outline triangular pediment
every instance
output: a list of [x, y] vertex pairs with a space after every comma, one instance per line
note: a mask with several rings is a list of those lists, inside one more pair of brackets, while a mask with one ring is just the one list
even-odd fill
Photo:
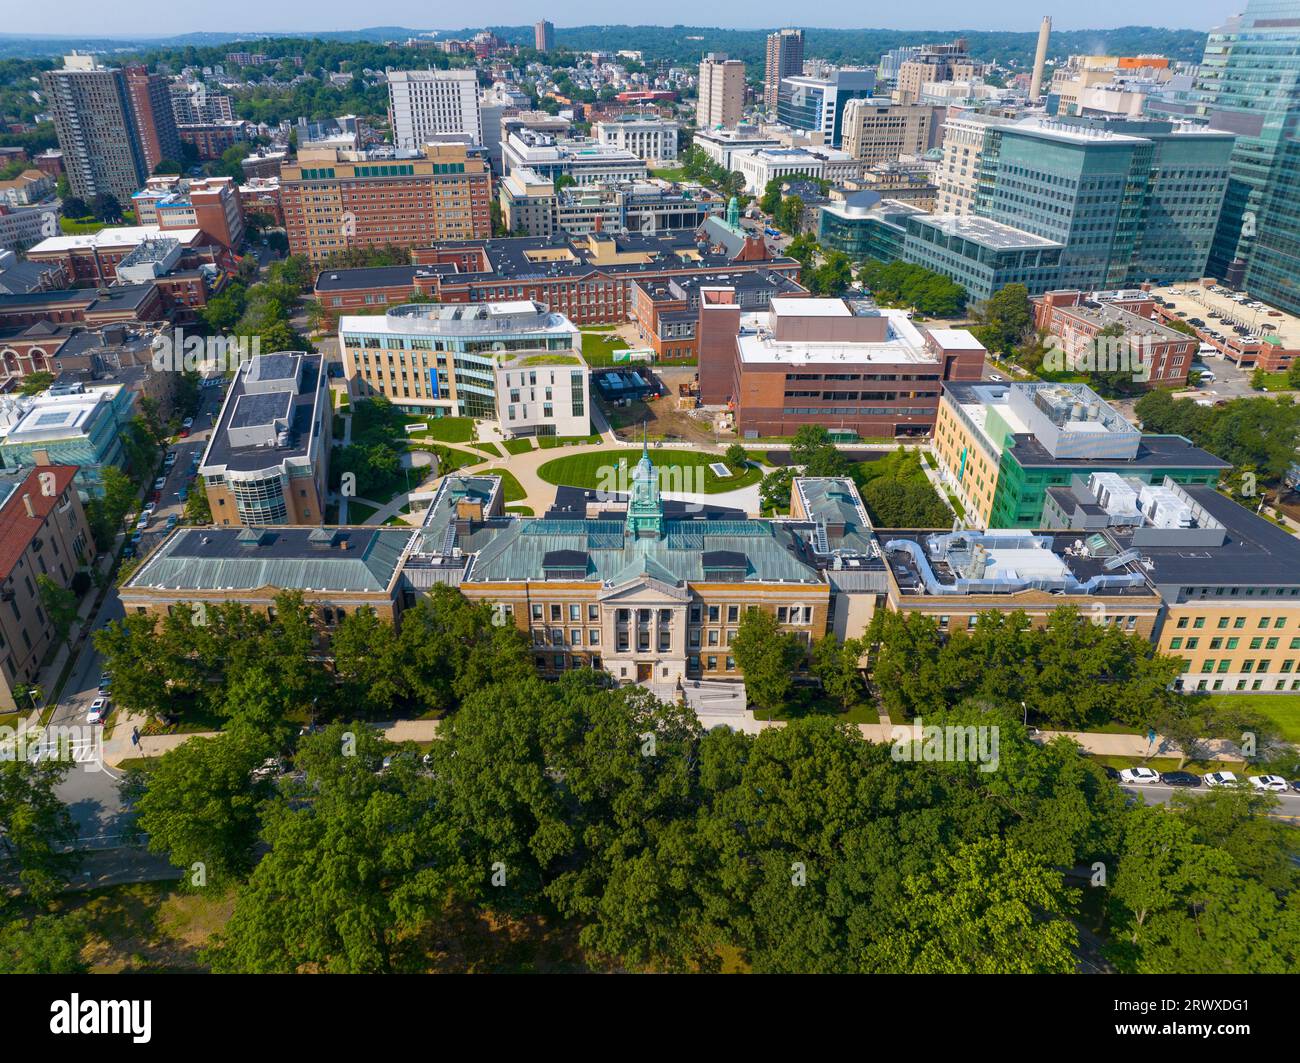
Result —
[[598, 596], [600, 601], [630, 604], [660, 602], [666, 600], [685, 602], [690, 599], [690, 594], [686, 587], [681, 587], [647, 576], [643, 575], [606, 588]]

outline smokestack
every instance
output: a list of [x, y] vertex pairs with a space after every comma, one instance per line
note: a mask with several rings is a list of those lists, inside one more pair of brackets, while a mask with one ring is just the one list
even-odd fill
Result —
[[1040, 97], [1045, 64], [1052, 23], [1050, 16], [1044, 16], [1040, 26], [1029, 94], [1030, 102], [1036, 102]]

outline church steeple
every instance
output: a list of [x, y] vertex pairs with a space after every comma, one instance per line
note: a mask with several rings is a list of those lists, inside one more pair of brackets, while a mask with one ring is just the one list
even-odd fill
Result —
[[634, 537], [645, 537], [659, 538], [664, 533], [664, 519], [659, 490], [658, 474], [648, 454], [648, 435], [643, 421], [643, 454], [633, 472], [630, 497], [627, 510], [626, 531]]

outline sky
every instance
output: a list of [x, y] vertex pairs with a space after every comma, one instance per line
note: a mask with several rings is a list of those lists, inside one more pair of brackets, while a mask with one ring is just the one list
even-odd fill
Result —
[[[111, 36], [166, 35], [198, 31], [328, 31], [388, 25], [430, 29], [429, 19], [437, 19], [444, 28], [464, 28], [447, 22], [448, 7], [423, 0], [373, 0], [361, 6], [354, 0], [225, 0], [210, 4], [159, 4], [150, 0], [64, 0], [55, 6], [15, 2], [0, 23], [0, 31], [12, 34]], [[1149, 0], [1138, 6], [1127, 0], [1093, 0], [1053, 11], [1050, 0], [1001, 0], [996, 4], [972, 5], [969, 0], [930, 0], [911, 11], [904, 5], [865, 5], [859, 0], [823, 0], [801, 25], [857, 28], [1034, 30], [1045, 13], [1062, 29], [1102, 29], [1135, 24], [1206, 30], [1245, 7], [1245, 0]], [[788, 0], [715, 0], [702, 8], [697, 0], [656, 0], [655, 5], [637, 9], [589, 0], [501, 0], [472, 6], [473, 16], [487, 24], [520, 26], [546, 17], [558, 26], [600, 24], [616, 13], [622, 22], [763, 28], [787, 25], [791, 10]]]

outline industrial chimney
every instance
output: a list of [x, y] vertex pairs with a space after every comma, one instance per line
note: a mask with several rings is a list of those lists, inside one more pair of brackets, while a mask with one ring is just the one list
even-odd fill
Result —
[[1036, 102], [1040, 97], [1046, 57], [1052, 22], [1050, 16], [1044, 16], [1040, 26], [1029, 93], [1030, 102]]

